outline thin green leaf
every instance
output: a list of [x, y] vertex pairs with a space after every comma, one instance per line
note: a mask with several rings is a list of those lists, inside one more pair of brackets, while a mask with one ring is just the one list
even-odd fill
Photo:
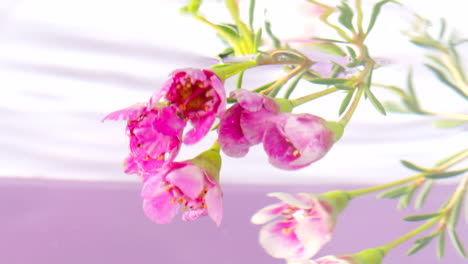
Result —
[[375, 24], [376, 21], [383, 5], [391, 1], [392, 0], [384, 0], [375, 4], [372, 11], [368, 27], [365, 34], [367, 36], [372, 29]]
[[440, 19], [441, 25], [441, 27], [439, 32], [439, 36], [438, 37], [440, 41], [444, 36], [446, 28], [446, 20], [443, 18]]
[[389, 101], [386, 101], [382, 102], [383, 107], [384, 105], [385, 110], [389, 112], [400, 113], [410, 113], [409, 109], [408, 109], [403, 105], [401, 105], [395, 102]]
[[370, 90], [367, 90], [367, 93], [366, 93], [369, 99], [373, 105], [382, 115], [386, 115], [386, 112], [384, 107], [383, 106], [375, 96]]
[[[224, 50], [224, 51], [217, 55], [217, 58], [221, 61], [223, 61], [223, 59], [234, 53], [234, 49], [231, 47], [228, 48]], [[218, 65], [214, 65], [211, 67], [215, 68], [219, 68], [220, 67], [219, 65], [224, 66], [226, 64], [218, 64]]]
[[180, 11], [182, 12], [186, 12], [194, 14], [197, 13], [202, 1], [200, 0], [190, 0], [187, 6], [181, 8]]
[[427, 173], [424, 177], [431, 179], [439, 179], [453, 177], [461, 174], [467, 171], [468, 171], [468, 168], [463, 169], [450, 171], [437, 172], [433, 172]]
[[438, 233], [434, 233], [430, 235], [425, 237], [420, 238], [414, 241], [414, 243], [418, 244], [423, 243], [429, 242], [438, 235]]
[[354, 31], [354, 28], [352, 23], [353, 15], [354, 15], [352, 10], [346, 2], [342, 2], [342, 3], [338, 8], [340, 11], [341, 12], [338, 18], [338, 20], [341, 24], [347, 28], [352, 31]]
[[238, 74], [238, 78], [236, 84], [236, 88], [239, 89], [242, 87], [244, 72], [246, 71], [242, 71]]
[[410, 187], [405, 185], [405, 186], [398, 187], [386, 192], [382, 193], [377, 196], [379, 198], [385, 198], [392, 199], [400, 197], [405, 194], [410, 190]]
[[427, 54], [424, 56], [437, 66], [445, 70], [446, 68], [447, 70], [447, 67], [443, 61], [437, 56], [431, 54]]
[[437, 254], [438, 258], [440, 259], [444, 256], [445, 246], [445, 230], [442, 230], [440, 233], [438, 241]]
[[355, 88], [353, 86], [340, 84], [336, 84], [335, 86], [337, 89], [344, 90], [351, 90]]
[[425, 214], [413, 215], [402, 218], [406, 221], [413, 222], [421, 221], [434, 218], [435, 217], [440, 215], [441, 213], [439, 212], [435, 212], [437, 213], [431, 213]]
[[254, 19], [255, 3], [257, 1], [253, 0], [250, 0], [249, 9], [249, 26], [252, 31], [254, 30], [253, 25]]
[[355, 51], [349, 46], [346, 46], [346, 48], [350, 57], [353, 59], [355, 59], [357, 55]]
[[455, 65], [456, 70], [457, 70], [465, 83], [467, 82], [466, 75], [465, 77], [465, 72], [463, 69], [462, 63], [461, 63], [459, 54], [458, 53], [456, 49], [456, 46], [451, 40], [448, 45], [448, 50], [451, 57]]
[[451, 162], [459, 158], [464, 155], [468, 154], [468, 148], [466, 149], [464, 149], [445, 158], [440, 160], [434, 164], [437, 167], [439, 167]]
[[332, 72], [330, 73], [330, 77], [332, 78], [336, 78], [339, 74], [345, 71], [345, 69], [340, 65], [336, 63], [332, 62], [333, 63]]
[[255, 47], [255, 48], [257, 51], [262, 42], [262, 28], [259, 28], [259, 29], [255, 35], [254, 43]]
[[415, 171], [422, 172], [428, 171], [428, 169], [418, 166], [413, 163], [410, 162], [406, 160], [400, 160], [400, 161], [402, 164], [403, 165], [407, 168]]
[[409, 256], [414, 254], [429, 244], [431, 241], [433, 237], [432, 238], [425, 240], [424, 241], [420, 243], [416, 243], [407, 253], [408, 257]]
[[455, 84], [451, 82], [447, 76], [439, 69], [431, 65], [427, 64], [425, 64], [426, 67], [432, 71], [441, 82], [445, 84], [451, 88], [456, 92], [461, 95], [465, 98], [467, 97], [463, 92], [463, 91], [458, 88]]
[[305, 73], [305, 71], [300, 74], [297, 75], [293, 80], [288, 88], [285, 93], [284, 98], [289, 98], [291, 94], [295, 89], [297, 86], [297, 85], [302, 78], [302, 77]]
[[468, 121], [464, 120], [455, 120], [443, 119], [439, 119], [441, 120], [436, 120], [432, 122], [432, 125], [437, 128], [454, 128], [466, 124], [464, 123], [468, 123]]
[[355, 91], [355, 89], [347, 92], [347, 94], [343, 100], [340, 106], [339, 111], [339, 116], [341, 116], [347, 108]]
[[234, 38], [239, 38], [239, 33], [238, 29], [236, 25], [224, 23], [225, 24], [218, 24], [216, 25], [217, 29]]
[[466, 252], [461, 241], [460, 240], [458, 235], [456, 231], [457, 230], [452, 229], [448, 229], [449, 234], [451, 239], [454, 246], [457, 250], [460, 255], [466, 258], [467, 257]]
[[411, 98], [412, 106], [417, 109], [420, 109], [419, 102], [416, 95], [414, 88], [413, 81], [413, 77], [412, 70], [410, 70], [408, 71], [407, 80], [407, 87], [410, 98]]
[[271, 23], [269, 21], [265, 21], [265, 29], [267, 33], [267, 34], [271, 39], [273, 43], [274, 48], [279, 49], [281, 48], [281, 43], [279, 39], [274, 35], [271, 29]]
[[415, 206], [416, 210], [417, 209], [423, 208], [422, 207], [434, 182], [433, 180], [427, 180], [424, 184], [416, 199]]
[[398, 204], [398, 208], [401, 209], [408, 207], [409, 203], [410, 204], [416, 189], [416, 187], [409, 187], [409, 189], [407, 193], [403, 196], [400, 199]]
[[448, 228], [454, 229], [456, 226], [460, 217], [461, 210], [462, 208], [461, 206], [463, 202], [463, 196], [460, 196], [455, 203], [451, 211], [450, 210], [450, 215], [448, 223]]
[[314, 37], [313, 39], [312, 37], [312, 40], [316, 40], [328, 42], [337, 43], [348, 43], [350, 42], [340, 40], [325, 38]]
[[341, 84], [345, 83], [349, 81], [349, 79], [333, 78], [314, 78], [307, 81], [317, 84], [325, 84], [330, 85]]

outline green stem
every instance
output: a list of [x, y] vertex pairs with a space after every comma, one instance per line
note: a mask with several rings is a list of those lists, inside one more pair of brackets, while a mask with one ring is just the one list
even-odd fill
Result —
[[349, 195], [350, 199], [356, 198], [356, 197], [379, 191], [398, 186], [403, 184], [408, 183], [423, 177], [426, 175], [422, 173], [421, 174], [417, 174], [413, 176], [404, 179], [389, 183], [360, 189], [349, 191], [347, 191], [348, 195]]
[[355, 3], [357, 14], [357, 20], [358, 32], [358, 36], [361, 37], [364, 35], [363, 26], [363, 17], [362, 4], [362, 0], [356, 0]]
[[364, 90], [364, 87], [361, 86], [357, 88], [357, 93], [354, 98], [352, 103], [343, 117], [339, 122], [341, 124], [342, 124], [344, 128], [348, 123], [353, 115], [359, 103], [361, 97]]
[[314, 93], [298, 98], [290, 100], [292, 106], [295, 107], [313, 100], [323, 96], [334, 92], [340, 90], [335, 87], [331, 87], [324, 90]]
[[440, 215], [435, 217], [428, 221], [424, 224], [415, 229], [396, 239], [378, 248], [380, 250], [386, 255], [391, 250], [397, 246], [403, 243], [422, 232], [431, 227], [435, 224], [443, 217], [444, 217], [444, 213]]

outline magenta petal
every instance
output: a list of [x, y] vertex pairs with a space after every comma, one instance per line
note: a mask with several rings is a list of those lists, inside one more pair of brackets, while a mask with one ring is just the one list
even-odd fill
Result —
[[192, 122], [193, 128], [189, 131], [187, 133], [184, 137], [184, 143], [187, 144], [193, 144], [197, 142], [205, 136], [210, 130], [213, 124], [215, 119], [215, 115], [211, 114], [204, 117], [194, 122]]
[[186, 195], [192, 199], [196, 199], [199, 196], [203, 189], [204, 181], [204, 171], [200, 168], [196, 166], [190, 164], [176, 169], [171, 170], [166, 176], [166, 180], [176, 186]]
[[222, 150], [229, 156], [234, 157], [243, 157], [248, 153], [250, 145], [246, 138], [244, 136], [240, 124], [240, 120], [242, 111], [242, 107], [238, 104], [236, 104], [229, 108], [226, 112], [224, 116], [221, 120], [218, 130], [218, 140]]
[[207, 207], [208, 214], [213, 221], [219, 226], [221, 222], [222, 218], [223, 211], [222, 198], [222, 193], [221, 189], [217, 186], [209, 189], [205, 196], [205, 200]]
[[104, 117], [102, 121], [109, 120], [137, 120], [146, 109], [146, 105], [144, 104], [136, 104], [127, 108], [116, 111], [109, 114], [105, 117]]
[[259, 143], [262, 141], [267, 121], [277, 114], [262, 109], [257, 112], [250, 112], [244, 111], [241, 116], [240, 121], [240, 125], [242, 129], [244, 135], [251, 145], [254, 145]]
[[158, 117], [154, 120], [153, 127], [157, 130], [166, 135], [173, 136], [180, 136], [182, 132], [186, 125], [186, 121], [181, 118], [177, 115], [177, 109], [173, 107], [165, 107], [160, 109]]
[[287, 204], [283, 203], [276, 203], [278, 204], [273, 204], [265, 207], [257, 211], [251, 218], [251, 222], [254, 224], [264, 224], [274, 219], [279, 216], [281, 212], [289, 207]]
[[143, 202], [143, 209], [146, 215], [152, 220], [160, 224], [166, 224], [170, 223], [176, 214], [179, 206], [178, 203], [175, 203], [172, 201], [174, 198], [171, 193], [167, 192], [163, 189], [159, 189], [150, 199], [145, 199]]

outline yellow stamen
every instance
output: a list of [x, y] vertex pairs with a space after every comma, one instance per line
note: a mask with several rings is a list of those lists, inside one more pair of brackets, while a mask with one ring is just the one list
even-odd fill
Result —
[[296, 150], [293, 152], [293, 156], [299, 156], [300, 154], [301, 153], [297, 150]]

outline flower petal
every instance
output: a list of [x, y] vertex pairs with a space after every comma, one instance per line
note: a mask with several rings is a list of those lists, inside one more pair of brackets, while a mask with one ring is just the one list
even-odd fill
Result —
[[194, 165], [189, 164], [172, 170], [166, 175], [166, 180], [179, 188], [183, 193], [192, 199], [197, 198], [203, 190], [205, 173], [202, 169]]
[[218, 227], [221, 223], [223, 212], [222, 196], [222, 192], [220, 188], [217, 186], [214, 187], [210, 188], [205, 195], [205, 202], [207, 206], [207, 210], [208, 214], [212, 220], [216, 223]]
[[111, 113], [102, 119], [102, 121], [109, 120], [137, 120], [142, 114], [146, 109], [146, 104], [140, 103], [141, 104], [136, 104], [124, 109], [119, 110]]
[[279, 192], [273, 192], [275, 193], [271, 193], [267, 194], [267, 196], [272, 197], [274, 197], [280, 200], [285, 203], [295, 207], [303, 209], [307, 209], [311, 208], [311, 204], [302, 197], [297, 197], [287, 193]]
[[167, 192], [162, 188], [156, 191], [150, 199], [145, 199], [143, 202], [143, 209], [146, 215], [152, 220], [160, 224], [166, 224], [170, 223], [176, 214], [179, 206], [178, 203], [173, 203], [173, 197], [171, 193]]
[[331, 240], [331, 235], [333, 230], [330, 219], [326, 214], [321, 216], [317, 216], [307, 217], [303, 220], [298, 222], [296, 230], [297, 237], [301, 243], [304, 247], [302, 258], [310, 258], [314, 256], [323, 246], [325, 244]]
[[193, 127], [184, 137], [184, 143], [188, 145], [189, 144], [193, 144], [197, 142], [207, 134], [211, 128], [214, 122], [215, 118], [215, 117], [214, 113], [213, 113], [197, 120], [191, 120]]
[[251, 222], [254, 224], [264, 224], [270, 221], [279, 216], [282, 211], [287, 208], [288, 208], [288, 205], [284, 203], [276, 203], [278, 204], [273, 204], [265, 207], [257, 211], [251, 218]]
[[301, 250], [302, 246], [296, 235], [293, 231], [295, 223], [293, 222], [273, 222], [262, 227], [260, 231], [259, 241], [262, 246], [266, 251], [267, 253], [276, 258], [293, 259], [297, 259], [297, 252]]
[[243, 157], [248, 153], [250, 145], [246, 138], [244, 136], [242, 130], [240, 126], [240, 119], [242, 111], [242, 107], [238, 104], [236, 104], [229, 108], [226, 112], [224, 116], [221, 120], [218, 130], [218, 140], [220, 145], [223, 152], [229, 156], [234, 157]]

